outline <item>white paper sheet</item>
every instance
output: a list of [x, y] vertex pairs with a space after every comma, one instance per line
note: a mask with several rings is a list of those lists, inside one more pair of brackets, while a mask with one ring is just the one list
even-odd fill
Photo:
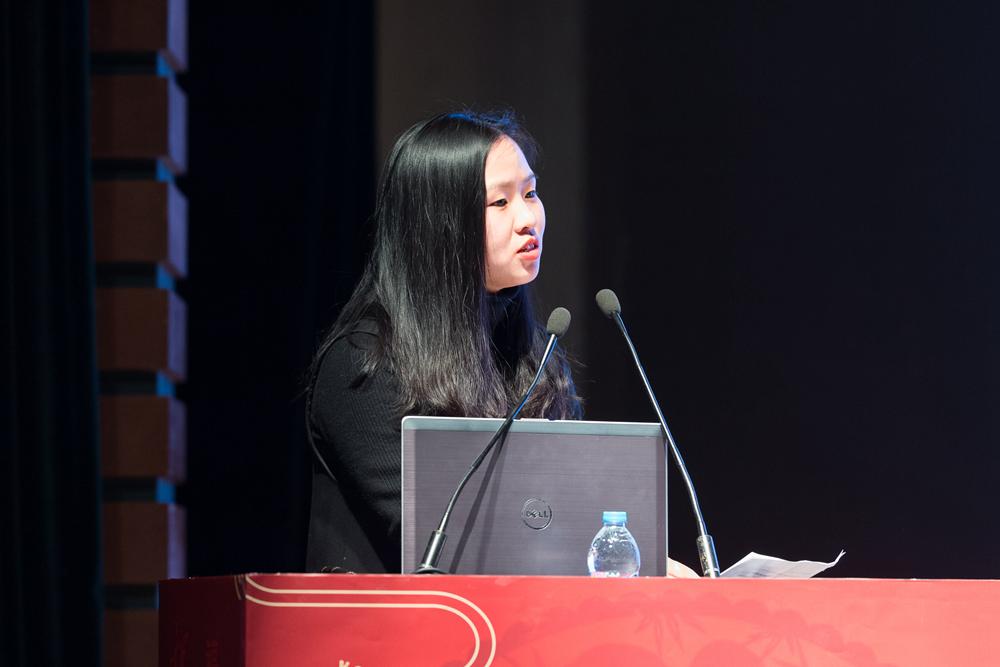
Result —
[[836, 565], [845, 553], [842, 549], [836, 559], [828, 563], [804, 560], [794, 562], [752, 552], [721, 573], [721, 577], [732, 578], [810, 578]]

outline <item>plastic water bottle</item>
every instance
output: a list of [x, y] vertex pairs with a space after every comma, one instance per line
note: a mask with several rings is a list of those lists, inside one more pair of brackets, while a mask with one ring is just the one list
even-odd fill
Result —
[[589, 550], [587, 561], [590, 575], [596, 577], [636, 577], [640, 568], [640, 554], [636, 541], [626, 527], [627, 513], [623, 511], [605, 511], [602, 516], [603, 526], [596, 535]]

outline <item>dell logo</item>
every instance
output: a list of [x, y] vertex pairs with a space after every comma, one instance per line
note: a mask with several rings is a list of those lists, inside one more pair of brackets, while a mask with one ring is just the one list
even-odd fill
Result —
[[521, 513], [522, 518], [525, 524], [530, 528], [537, 530], [542, 530], [548, 527], [552, 519], [552, 511], [550, 506], [546, 501], [535, 498], [529, 498], [524, 504]]

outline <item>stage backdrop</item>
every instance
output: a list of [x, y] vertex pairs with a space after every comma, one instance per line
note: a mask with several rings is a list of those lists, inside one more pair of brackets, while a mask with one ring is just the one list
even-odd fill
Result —
[[[191, 289], [190, 294], [190, 481], [187, 488], [192, 574], [301, 568], [308, 481], [301, 418], [293, 402], [311, 347], [349, 290], [364, 248], [358, 228], [370, 212], [375, 163], [406, 125], [435, 111], [463, 105], [515, 107], [542, 143], [541, 190], [550, 218], [539, 293], [543, 309], [566, 304], [575, 316], [566, 344], [582, 364], [577, 376], [591, 419], [653, 419], [618, 334], [591, 303], [597, 288], [614, 288], [693, 475], [724, 565], [752, 549], [792, 558], [830, 559], [846, 548], [839, 576], [996, 577], [1000, 572], [1000, 541], [990, 529], [1000, 466], [1000, 376], [995, 157], [1000, 139], [998, 10], [986, 1], [944, 11], [928, 1], [897, 7], [860, 3], [827, 8], [772, 5], [613, 7], [597, 2], [518, 3], [489, 7], [450, 0], [423, 12], [399, 0], [381, 0], [372, 16], [317, 9], [192, 8], [190, 98]], [[671, 536], [676, 556], [693, 563], [695, 530], [676, 476], [672, 485]]]
[[103, 612], [100, 459], [95, 331], [95, 280], [91, 207], [89, 70], [86, 2], [49, 0], [30, 3], [5, 3], [0, 10], [0, 198], [0, 476], [0, 664], [11, 667], [101, 666]]

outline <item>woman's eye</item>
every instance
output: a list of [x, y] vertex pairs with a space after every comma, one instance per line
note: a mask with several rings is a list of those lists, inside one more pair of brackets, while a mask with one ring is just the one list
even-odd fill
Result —
[[508, 202], [507, 201], [506, 199], [502, 198], [490, 203], [489, 206], [502, 207], [506, 206]]
[[532, 190], [525, 194], [525, 198], [534, 198], [538, 197], [538, 195], [537, 190]]

